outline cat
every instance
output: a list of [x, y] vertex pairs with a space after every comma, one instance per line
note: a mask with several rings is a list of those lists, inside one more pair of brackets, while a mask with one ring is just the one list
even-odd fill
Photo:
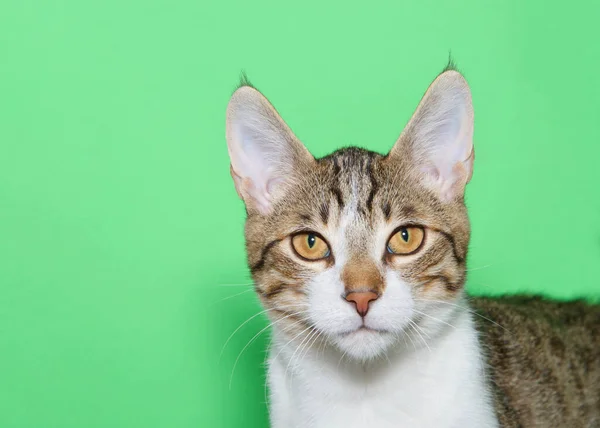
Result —
[[247, 210], [245, 234], [248, 261], [256, 292], [272, 323], [273, 335], [268, 365], [269, 407], [272, 428], [393, 428], [596, 427], [600, 427], [600, 309], [582, 302], [559, 303], [537, 298], [470, 298], [464, 290], [470, 226], [464, 199], [465, 187], [472, 177], [474, 160], [473, 137], [474, 115], [470, 88], [461, 73], [449, 66], [433, 81], [394, 146], [384, 155], [354, 147], [344, 148], [318, 160], [311, 155], [264, 96], [245, 80], [231, 97], [226, 114], [226, 137], [234, 185]]

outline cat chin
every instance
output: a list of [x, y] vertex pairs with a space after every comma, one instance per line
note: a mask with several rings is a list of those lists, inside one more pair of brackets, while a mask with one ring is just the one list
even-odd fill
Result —
[[371, 360], [381, 356], [391, 347], [396, 343], [396, 336], [389, 332], [370, 329], [368, 328], [360, 328], [352, 332], [339, 335], [334, 341], [337, 347], [348, 357], [353, 359], [362, 361]]

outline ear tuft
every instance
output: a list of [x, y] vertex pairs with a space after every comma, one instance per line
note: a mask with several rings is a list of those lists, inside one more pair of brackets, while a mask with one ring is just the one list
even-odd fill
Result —
[[254, 84], [252, 84], [248, 77], [247, 73], [243, 70], [240, 73], [240, 79], [238, 84], [236, 87], [234, 92], [243, 87], [249, 87], [258, 90]]

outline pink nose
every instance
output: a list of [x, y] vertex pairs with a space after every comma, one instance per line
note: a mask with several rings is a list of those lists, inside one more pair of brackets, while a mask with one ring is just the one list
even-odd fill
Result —
[[375, 300], [379, 297], [376, 293], [372, 292], [351, 292], [344, 297], [349, 302], [354, 302], [356, 309], [360, 316], [364, 317], [367, 313], [369, 309], [370, 302]]

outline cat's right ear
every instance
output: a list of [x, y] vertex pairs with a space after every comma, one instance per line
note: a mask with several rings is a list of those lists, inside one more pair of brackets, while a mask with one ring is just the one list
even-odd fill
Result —
[[227, 107], [226, 124], [226, 136], [231, 165], [231, 172], [238, 194], [244, 201], [249, 211], [257, 211], [263, 215], [269, 213], [275, 200], [282, 196], [298, 175], [298, 171], [310, 166], [310, 162], [315, 162], [314, 158], [296, 137], [271, 104], [260, 92], [249, 86], [241, 86], [232, 96]]

